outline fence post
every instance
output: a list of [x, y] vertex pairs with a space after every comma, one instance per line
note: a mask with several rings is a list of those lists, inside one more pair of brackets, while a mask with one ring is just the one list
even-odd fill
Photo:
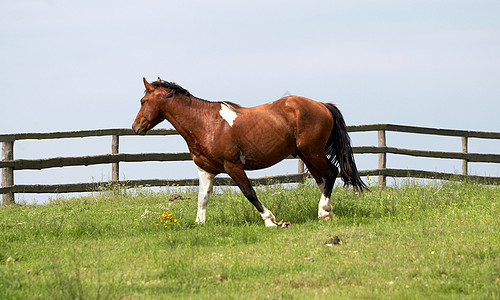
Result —
[[[112, 135], [112, 154], [118, 154], [119, 152], [119, 136], [117, 135]], [[112, 181], [119, 181], [119, 164], [117, 161], [116, 163], [112, 163]]]
[[298, 172], [299, 174], [303, 174], [304, 172], [304, 163], [299, 157], [298, 162]]
[[[2, 187], [8, 187], [14, 185], [14, 169], [6, 167], [2, 169]], [[13, 160], [13, 149], [14, 141], [6, 141], [2, 143], [2, 161]], [[2, 201], [3, 205], [10, 205], [15, 204], [14, 192], [8, 192], [3, 194]]]
[[301, 184], [305, 182], [305, 176], [304, 172], [305, 170], [304, 163], [299, 157], [298, 162], [298, 174], [302, 174], [303, 175], [302, 179], [302, 183], [299, 184]]
[[[378, 130], [378, 147], [386, 147], [386, 133], [385, 129], [380, 129], [382, 130]], [[387, 158], [385, 150], [383, 153], [379, 153], [378, 162], [378, 169], [381, 170], [385, 170], [386, 168], [386, 162]], [[378, 185], [382, 187], [386, 187], [386, 175], [379, 175], [378, 178]]]
[[[462, 153], [467, 154], [468, 152], [468, 138], [465, 136], [461, 138], [462, 142]], [[468, 159], [463, 159], [462, 162], [462, 175], [467, 176], [468, 174]]]

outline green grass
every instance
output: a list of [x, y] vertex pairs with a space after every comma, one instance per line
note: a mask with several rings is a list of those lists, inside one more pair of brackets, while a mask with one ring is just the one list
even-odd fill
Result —
[[[250, 299], [403, 298], [419, 299], [462, 298], [496, 299], [500, 298], [499, 223], [500, 188], [464, 183], [445, 183], [432, 186], [405, 185], [395, 188], [372, 187], [372, 191], [360, 194], [341, 188], [334, 189], [332, 196], [335, 218], [332, 222], [317, 222], [317, 205], [320, 195], [317, 187], [307, 184], [299, 188], [263, 187], [258, 190], [259, 198], [277, 217], [291, 222], [292, 226], [286, 229], [267, 229], [253, 206], [238, 192], [229, 190], [221, 194], [212, 194], [207, 213], [207, 224], [195, 225], [197, 195], [195, 191], [183, 193], [186, 200], [169, 202], [169, 193], [108, 191], [94, 196], [53, 201], [45, 205], [19, 205], [0, 208], [0, 299], [154, 299], [159, 298], [224, 299], [243, 298]], [[158, 216], [165, 211], [171, 212], [179, 222], [164, 227], [158, 221]], [[344, 244], [328, 247], [323, 244], [335, 235], [343, 239]], [[146, 209], [151, 212], [141, 218]]]

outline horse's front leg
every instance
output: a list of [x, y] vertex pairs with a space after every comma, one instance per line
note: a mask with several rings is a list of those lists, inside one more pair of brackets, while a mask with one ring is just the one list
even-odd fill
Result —
[[209, 196], [212, 190], [213, 183], [215, 175], [204, 170], [198, 167], [199, 181], [198, 207], [196, 222], [199, 223], [205, 223], [206, 217], [206, 210], [209, 199]]
[[226, 172], [236, 183], [245, 196], [257, 209], [261, 216], [264, 221], [266, 227], [276, 227], [275, 218], [271, 211], [264, 207], [261, 202], [257, 199], [256, 193], [249, 180], [245, 172], [241, 163], [237, 163], [237, 164], [226, 161], [224, 163], [224, 168]]

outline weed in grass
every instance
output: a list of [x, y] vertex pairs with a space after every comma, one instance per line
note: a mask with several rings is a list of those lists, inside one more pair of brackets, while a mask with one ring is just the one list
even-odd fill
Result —
[[151, 224], [156, 226], [160, 225], [161, 227], [166, 228], [173, 225], [173, 224], [177, 223], [177, 220], [170, 211], [165, 211], [156, 219], [159, 221], [155, 221], [151, 222]]

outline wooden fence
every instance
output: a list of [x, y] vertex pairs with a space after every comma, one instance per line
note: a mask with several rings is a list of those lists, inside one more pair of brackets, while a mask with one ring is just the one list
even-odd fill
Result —
[[[164, 186], [168, 185], [191, 186], [198, 185], [198, 179], [184, 179], [180, 180], [164, 179], [134, 180], [119, 181], [119, 162], [175, 161], [184, 161], [191, 160], [189, 153], [151, 153], [127, 154], [119, 152], [119, 136], [130, 136], [136, 134], [130, 129], [105, 129], [101, 130], [75, 131], [67, 132], [9, 134], [0, 135], [0, 142], [2, 142], [2, 160], [0, 164], [2, 171], [2, 186], [0, 192], [3, 196], [3, 205], [14, 204], [14, 193], [57, 193], [97, 191], [110, 184], [118, 184], [125, 187], [144, 186]], [[370, 146], [352, 147], [355, 154], [378, 154], [378, 168], [371, 170], [360, 170], [361, 176], [378, 176], [378, 182], [380, 186], [385, 186], [387, 177], [405, 177], [462, 180], [466, 179], [483, 183], [500, 184], [500, 177], [478, 176], [468, 176], [468, 162], [477, 162], [500, 163], [500, 154], [481, 154], [468, 152], [468, 138], [493, 139], [500, 139], [500, 132], [484, 132], [428, 128], [387, 124], [348, 126], [348, 132], [363, 132], [378, 131], [378, 146]], [[99, 136], [112, 136], [111, 154], [73, 157], [59, 157], [43, 159], [14, 159], [14, 142], [18, 140], [37, 140], [94, 137]], [[14, 170], [20, 170], [33, 169], [38, 170], [57, 167], [97, 165], [95, 164], [112, 164], [112, 182], [41, 185], [15, 185], [14, 180]], [[386, 131], [461, 137], [462, 143], [461, 152], [447, 152], [414, 150], [390, 147], [386, 145]], [[393, 169], [387, 168], [387, 153], [422, 157], [441, 158], [462, 160], [462, 174], [456, 174], [403, 169]], [[304, 167], [299, 159], [297, 174], [275, 176], [251, 179], [253, 183], [264, 184], [290, 182], [302, 182], [305, 178]], [[147, 135], [174, 135], [178, 134], [174, 129], [158, 129], [150, 131]], [[216, 178], [215, 185], [234, 185], [233, 181], [227, 178]]]

